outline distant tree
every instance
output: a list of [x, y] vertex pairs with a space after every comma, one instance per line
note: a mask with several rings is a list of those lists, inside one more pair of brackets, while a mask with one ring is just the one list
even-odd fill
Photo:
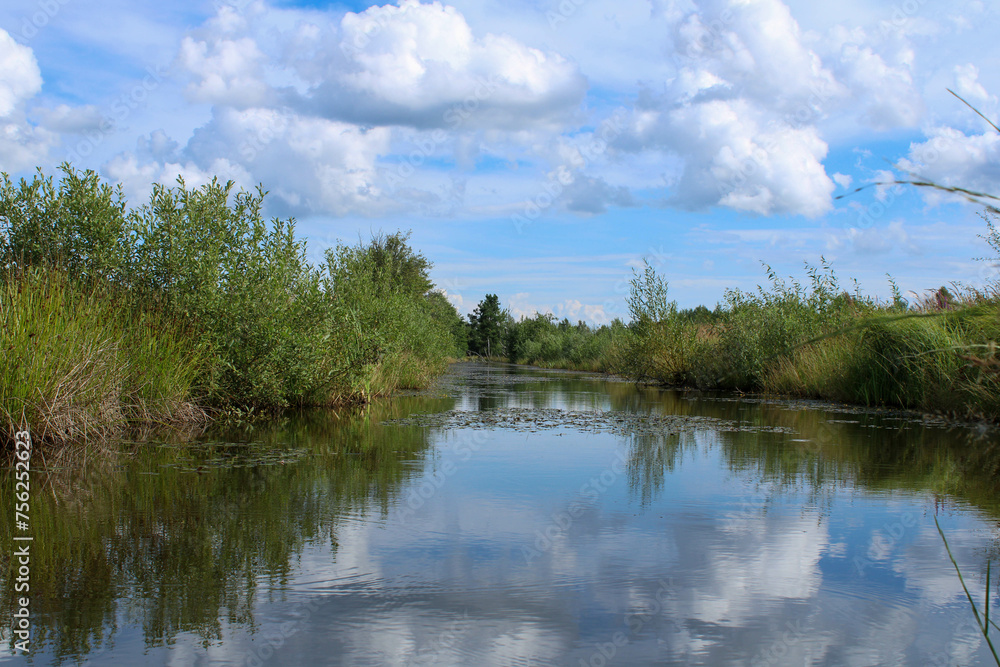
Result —
[[397, 286], [405, 292], [414, 295], [423, 295], [432, 289], [433, 284], [429, 277], [429, 272], [433, 265], [422, 254], [413, 250], [408, 243], [411, 232], [407, 231], [388, 235], [379, 234], [373, 237], [367, 249], [376, 266], [387, 274], [390, 283]]
[[700, 305], [692, 309], [683, 309], [678, 311], [677, 315], [680, 321], [695, 324], [711, 324], [717, 321], [721, 316], [721, 311], [715, 311], [709, 310], [705, 305]]
[[[340, 244], [334, 249], [328, 249], [326, 255], [327, 265], [339, 267], [336, 277], [341, 283], [356, 279], [376, 285], [383, 294], [400, 292], [415, 297], [422, 297], [434, 287], [429, 275], [432, 264], [420, 253], [412, 249], [408, 244], [410, 232], [397, 232], [390, 235], [380, 233], [374, 236], [368, 244], [360, 243], [352, 247]], [[333, 290], [337, 291], [337, 286], [333, 284]]]
[[501, 308], [498, 296], [494, 294], [487, 294], [470, 316], [469, 348], [472, 352], [482, 355], [490, 355], [501, 354], [504, 350], [504, 331], [507, 315]]
[[428, 293], [425, 297], [425, 301], [432, 317], [443, 324], [451, 333], [455, 341], [455, 356], [462, 357], [466, 355], [468, 348], [468, 332], [464, 319], [458, 312], [454, 306], [447, 298], [443, 291], [435, 290]]

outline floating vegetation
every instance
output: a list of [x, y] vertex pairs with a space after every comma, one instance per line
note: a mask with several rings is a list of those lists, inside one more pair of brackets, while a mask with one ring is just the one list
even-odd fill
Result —
[[702, 429], [708, 429], [718, 432], [741, 432], [794, 433], [793, 429], [781, 426], [769, 426], [705, 416], [644, 414], [625, 412], [595, 412], [566, 410], [551, 408], [498, 408], [484, 411], [470, 411], [454, 410], [433, 414], [412, 415], [406, 418], [389, 420], [382, 423], [401, 425], [444, 428], [467, 428], [504, 429], [529, 432], [565, 428], [594, 433], [611, 433], [617, 435], [646, 435], [678, 433]]
[[[271, 445], [260, 442], [209, 442], [186, 446], [183, 452], [197, 455], [193, 457], [179, 457], [173, 461], [160, 464], [160, 468], [175, 468], [182, 471], [203, 473], [212, 468], [252, 468], [262, 466], [287, 465], [297, 463], [309, 456], [310, 452], [305, 448], [276, 449]], [[175, 448], [171, 444], [160, 447]]]

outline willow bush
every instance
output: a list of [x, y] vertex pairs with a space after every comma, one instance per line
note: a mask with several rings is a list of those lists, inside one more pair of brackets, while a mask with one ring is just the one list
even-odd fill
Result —
[[[409, 247], [407, 234], [378, 235], [369, 242], [330, 251], [321, 267], [307, 262], [305, 242], [296, 237], [294, 220], [263, 218], [264, 189], [235, 192], [233, 184], [215, 180], [200, 187], [154, 185], [148, 203], [130, 209], [120, 189], [102, 183], [96, 173], [76, 171], [64, 163], [59, 183], [39, 171], [32, 180], [0, 178], [0, 272], [4, 286], [1, 343], [13, 353], [0, 380], [0, 404], [12, 423], [22, 416], [36, 422], [58, 404], [67, 425], [61, 434], [105, 432], [133, 419], [176, 417], [182, 404], [195, 414], [194, 404], [217, 409], [274, 409], [362, 400], [405, 386], [418, 386], [443, 369], [446, 359], [465, 354], [460, 315], [429, 281], [430, 262]], [[45, 361], [36, 349], [45, 340]]]

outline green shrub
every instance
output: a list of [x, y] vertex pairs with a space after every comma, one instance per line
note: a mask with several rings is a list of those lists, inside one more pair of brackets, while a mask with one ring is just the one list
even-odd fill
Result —
[[[0, 183], [0, 262], [9, 306], [4, 311], [3, 347], [22, 356], [8, 358], [7, 383], [0, 401], [12, 416], [22, 407], [28, 411], [78, 415], [85, 424], [117, 423], [172, 411], [168, 406], [193, 400], [224, 408], [278, 408], [359, 400], [403, 386], [418, 387], [443, 370], [446, 359], [465, 354], [465, 325], [445, 296], [432, 290], [427, 259], [409, 247], [407, 234], [377, 235], [368, 243], [331, 250], [321, 268], [307, 263], [305, 242], [296, 239], [294, 221], [262, 218], [264, 190], [234, 192], [233, 184], [215, 181], [191, 190], [181, 178], [173, 188], [155, 184], [148, 204], [129, 210], [120, 190], [102, 184], [94, 171], [76, 172], [65, 164], [59, 185], [41, 173], [16, 185], [4, 174]], [[49, 362], [25, 359], [44, 340]], [[51, 395], [67, 403], [56, 411]], [[38, 330], [25, 339], [27, 322]]]

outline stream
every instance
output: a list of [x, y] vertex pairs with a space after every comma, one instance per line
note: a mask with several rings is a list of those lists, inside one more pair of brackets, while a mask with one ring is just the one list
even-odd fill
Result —
[[[988, 562], [1000, 563], [1000, 432], [994, 427], [819, 402], [658, 389], [597, 375], [496, 364], [459, 363], [429, 389], [347, 411], [309, 411], [253, 427], [213, 427], [192, 442], [158, 436], [136, 438], [74, 465], [32, 462], [31, 657], [13, 657], [13, 526], [0, 521], [4, 572], [0, 662], [17, 664], [120, 665], [785, 665], [995, 665], [934, 521], [938, 520], [973, 597], [983, 607]], [[13, 470], [2, 472], [0, 505], [13, 508]], [[999, 567], [992, 567], [991, 597], [996, 604]]]

